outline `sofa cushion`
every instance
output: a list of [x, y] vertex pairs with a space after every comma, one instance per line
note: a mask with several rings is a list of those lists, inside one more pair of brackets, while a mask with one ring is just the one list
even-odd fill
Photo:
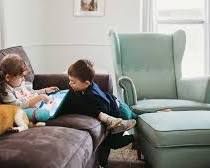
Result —
[[83, 115], [75, 114], [67, 114], [69, 115], [64, 115], [57, 118], [56, 119], [47, 121], [47, 126], [61, 126], [66, 127], [73, 128], [81, 130], [85, 130], [89, 132], [93, 140], [93, 144], [94, 148], [95, 151], [107, 135], [107, 132], [104, 125], [98, 120], [92, 117], [87, 116]]
[[[34, 89], [40, 89], [51, 86], [57, 86], [62, 90], [69, 89], [69, 79], [67, 73], [65, 74], [35, 74], [34, 78], [34, 82], [33, 85]], [[98, 84], [101, 89], [106, 92], [113, 93], [113, 88], [111, 76], [110, 74], [95, 74], [94, 81], [94, 82]]]
[[145, 99], [137, 102], [137, 105], [131, 106], [132, 110], [138, 114], [146, 113], [151, 112], [155, 112], [164, 109], [171, 109], [174, 111], [179, 111], [196, 110], [210, 110], [210, 105], [205, 103], [201, 103], [193, 101], [188, 100], [172, 99]]
[[7, 167], [13, 167], [36, 168], [40, 167], [49, 168], [61, 168], [72, 167], [83, 168], [91, 157], [93, 149], [92, 143], [92, 139], [88, 132], [69, 128], [57, 127], [43, 127], [39, 128], [34, 128], [18, 133], [2, 136], [0, 138], [0, 162], [1, 168]]
[[199, 146], [210, 146], [210, 111], [183, 111], [175, 112], [170, 112], [166, 112], [148, 113], [140, 115], [138, 121], [138, 129], [143, 137], [155, 147], [175, 147], [182, 146], [180, 147]]
[[24, 60], [28, 67], [30, 71], [30, 73], [26, 76], [26, 80], [32, 82], [33, 82], [34, 76], [34, 72], [31, 65], [28, 57], [26, 53], [23, 49], [22, 46], [16, 46], [18, 47], [13, 47], [0, 50], [0, 61], [5, 55], [10, 54], [17, 54]]

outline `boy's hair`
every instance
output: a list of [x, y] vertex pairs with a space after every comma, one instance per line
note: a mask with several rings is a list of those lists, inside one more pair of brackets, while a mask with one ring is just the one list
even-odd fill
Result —
[[7, 95], [6, 88], [6, 83], [5, 78], [7, 74], [16, 77], [14, 76], [24, 75], [24, 72], [29, 72], [29, 69], [28, 69], [26, 64], [22, 58], [19, 55], [15, 54], [7, 54], [0, 62], [0, 101], [2, 101], [1, 98], [2, 95], [6, 96]]
[[92, 82], [94, 78], [95, 74], [95, 72], [93, 68], [93, 64], [88, 60], [79, 60], [77, 61], [69, 67], [68, 71], [68, 75], [74, 77], [78, 78], [79, 80], [83, 82], [87, 81]]

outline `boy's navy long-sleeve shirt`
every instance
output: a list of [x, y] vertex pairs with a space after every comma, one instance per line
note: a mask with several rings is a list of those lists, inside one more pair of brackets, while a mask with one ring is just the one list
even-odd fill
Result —
[[81, 92], [74, 92], [74, 91], [70, 89], [69, 94], [70, 94], [68, 102], [68, 113], [73, 113], [82, 114], [90, 116], [97, 118], [100, 112], [103, 112], [107, 114], [115, 117], [119, 117], [119, 111], [115, 100], [117, 99], [113, 96], [109, 94], [104, 92], [99, 88], [97, 84], [93, 83], [91, 83], [91, 84], [85, 91]]

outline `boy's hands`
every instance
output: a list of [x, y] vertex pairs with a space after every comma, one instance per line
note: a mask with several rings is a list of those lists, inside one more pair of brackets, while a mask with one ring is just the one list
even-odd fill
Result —
[[53, 93], [60, 90], [59, 89], [58, 87], [47, 87], [49, 88], [45, 88], [45, 93], [48, 94]]

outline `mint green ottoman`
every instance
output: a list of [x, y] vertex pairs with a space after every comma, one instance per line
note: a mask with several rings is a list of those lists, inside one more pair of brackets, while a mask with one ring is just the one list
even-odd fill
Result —
[[146, 162], [147, 167], [152, 168], [210, 168], [210, 111], [179, 111], [173, 112], [166, 112], [148, 113], [140, 115], [138, 121], [138, 125], [137, 129], [138, 133], [141, 137], [140, 146]]

